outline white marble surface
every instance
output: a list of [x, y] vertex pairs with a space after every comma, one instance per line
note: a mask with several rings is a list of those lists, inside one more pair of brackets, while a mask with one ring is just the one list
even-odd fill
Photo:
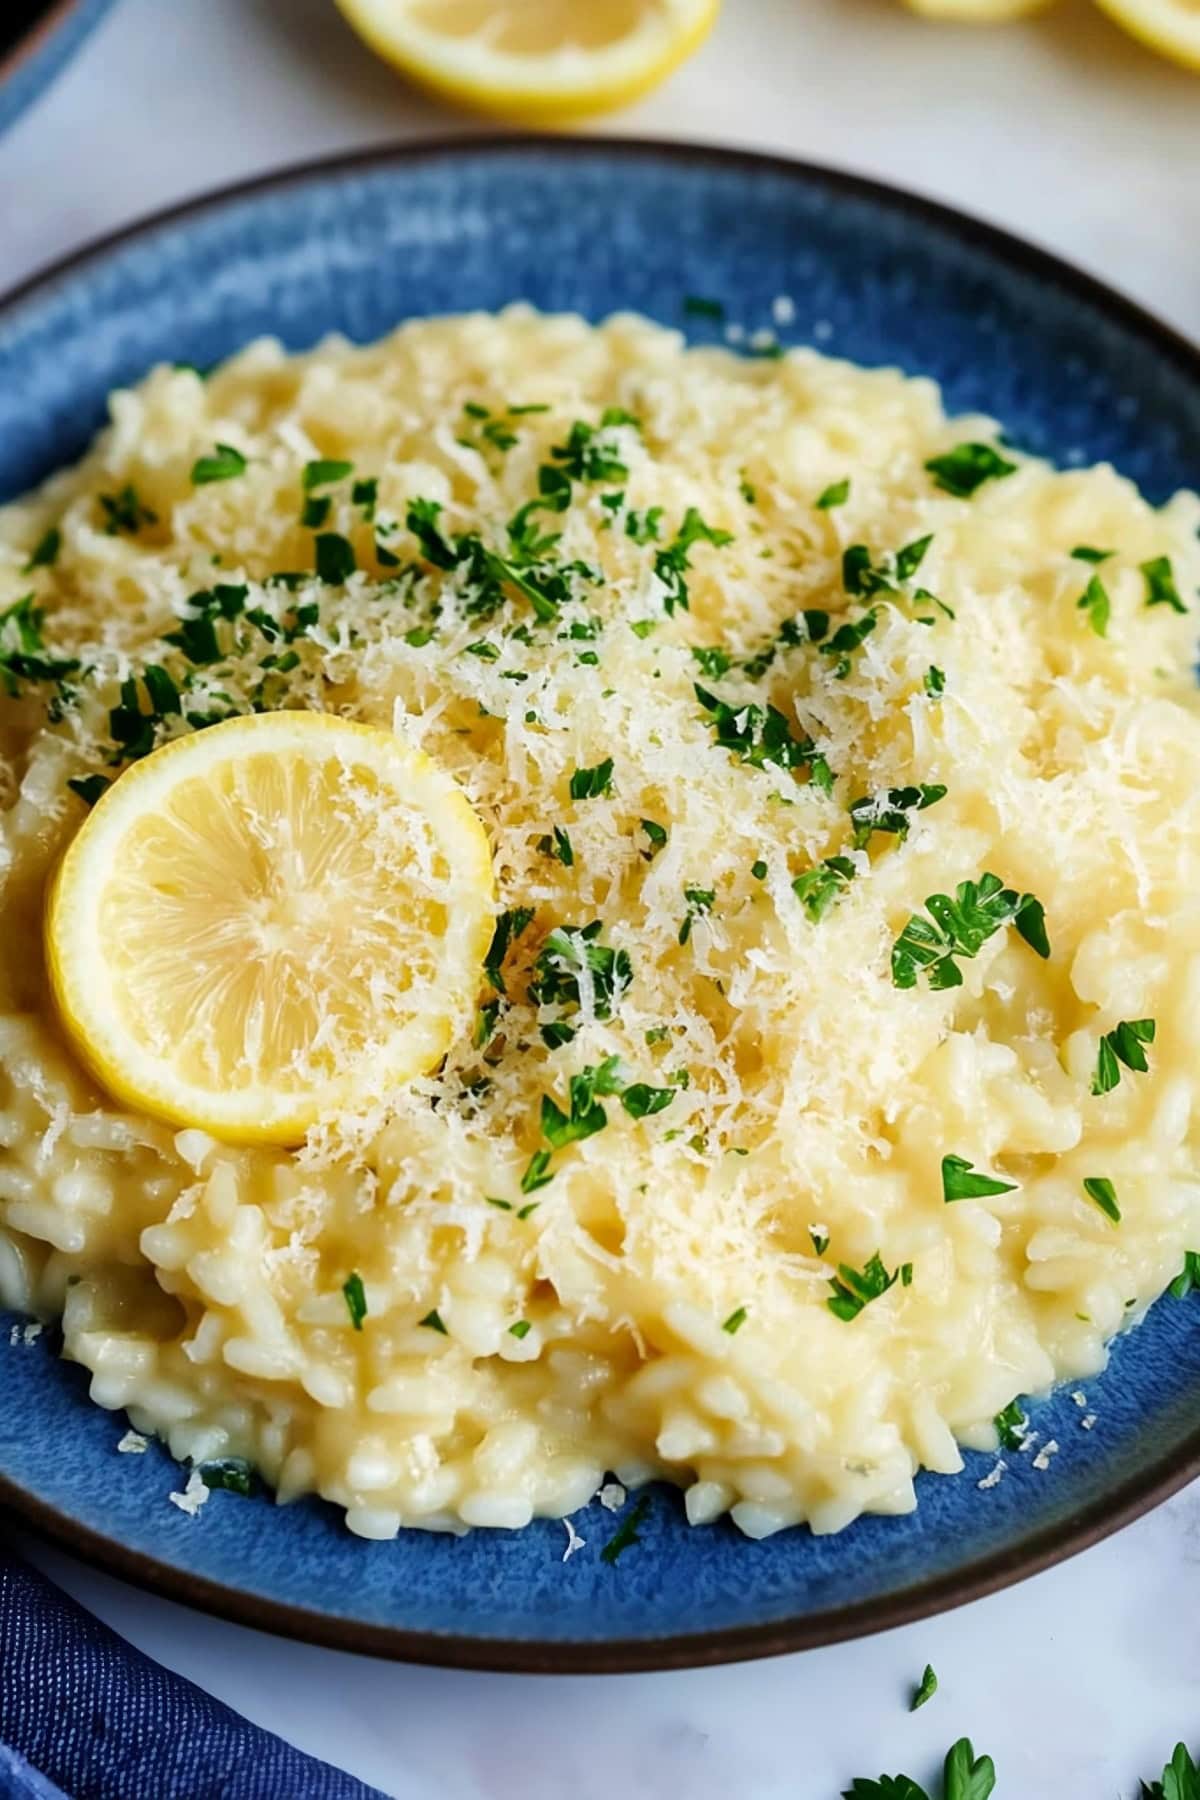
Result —
[[[403, 1800], [730, 1800], [833, 1800], [851, 1776], [888, 1770], [930, 1780], [948, 1742], [966, 1732], [998, 1761], [997, 1800], [1110, 1800], [1133, 1795], [1180, 1735], [1200, 1744], [1200, 1492], [1196, 1488], [1110, 1542], [1021, 1587], [935, 1621], [823, 1652], [720, 1670], [621, 1678], [552, 1680], [407, 1669], [273, 1640], [152, 1599], [46, 1551], [30, 1551], [55, 1577], [129, 1638], [256, 1719]], [[1065, 253], [1200, 337], [1200, 183], [1197, 179], [1200, 82], [1156, 62], [1079, 0], [997, 33], [921, 25], [888, 0], [728, 0], [716, 38], [670, 86], [613, 122], [617, 132], [700, 137], [771, 148], [876, 173], [965, 206]], [[270, 166], [349, 147], [471, 127], [406, 91], [349, 37], [329, 0], [125, 0], [57, 86], [0, 145], [0, 280], [10, 283], [84, 240], [152, 208]], [[942, 1680], [938, 1697], [914, 1718], [905, 1712], [909, 1685], [930, 1660]]]

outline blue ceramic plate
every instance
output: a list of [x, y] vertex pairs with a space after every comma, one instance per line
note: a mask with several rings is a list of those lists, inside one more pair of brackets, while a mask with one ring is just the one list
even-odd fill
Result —
[[[300, 349], [333, 328], [369, 340], [406, 316], [525, 300], [596, 317], [629, 306], [711, 338], [720, 326], [683, 314], [686, 294], [718, 299], [747, 328], [769, 325], [776, 295], [795, 300], [794, 341], [939, 377], [951, 408], [993, 411], [1019, 443], [1065, 462], [1110, 459], [1158, 501], [1182, 483], [1200, 488], [1200, 356], [1124, 301], [1044, 255], [930, 204], [827, 171], [720, 151], [592, 141], [507, 140], [378, 153], [268, 180], [164, 217], [82, 255], [0, 305], [0, 496], [15, 494], [81, 450], [103, 416], [105, 393], [165, 358], [208, 364], [265, 331]], [[795, 1530], [756, 1545], [725, 1525], [689, 1531], [675, 1494], [654, 1489], [640, 1541], [614, 1566], [599, 1555], [616, 1522], [597, 1506], [575, 1519], [587, 1546], [563, 1565], [564, 1527], [542, 1520], [520, 1534], [478, 1532], [462, 1541], [413, 1533], [383, 1545], [351, 1538], [332, 1508], [215, 1494], [195, 1521], [166, 1503], [181, 1476], [162, 1452], [117, 1456], [123, 1421], [90, 1405], [81, 1371], [56, 1360], [53, 1336], [11, 1346], [0, 1319], [0, 1497], [28, 1521], [119, 1574], [241, 1620], [335, 1645], [448, 1663], [546, 1670], [624, 1669], [715, 1661], [823, 1643], [928, 1614], [1035, 1571], [1122, 1525], [1200, 1470], [1200, 1301], [1165, 1300], [1114, 1349], [1108, 1373], [1086, 1387], [1095, 1430], [1065, 1393], [1034, 1408], [1034, 1425], [1062, 1447], [1046, 1472], [1017, 1456], [997, 1487], [977, 1488], [993, 1459], [971, 1454], [960, 1478], [920, 1477], [920, 1508], [911, 1518], [864, 1518], [833, 1539]]]
[[39, 8], [29, 4], [27, 0], [5, 0], [3, 11], [8, 15], [0, 20], [0, 133], [35, 101], [81, 47], [87, 36], [111, 7], [114, 0], [45, 0]]

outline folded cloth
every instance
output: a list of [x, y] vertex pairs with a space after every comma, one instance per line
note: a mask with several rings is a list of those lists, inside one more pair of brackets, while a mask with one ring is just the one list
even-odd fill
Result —
[[387, 1800], [379, 1791], [295, 1749], [136, 1650], [8, 1550], [0, 1549], [0, 1800]]

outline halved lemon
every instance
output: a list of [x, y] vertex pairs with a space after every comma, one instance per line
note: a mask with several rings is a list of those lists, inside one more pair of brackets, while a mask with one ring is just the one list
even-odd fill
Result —
[[1097, 0], [1103, 10], [1120, 25], [1150, 48], [1188, 68], [1200, 71], [1200, 0]]
[[298, 1142], [323, 1113], [377, 1097], [435, 1066], [471, 1015], [495, 912], [491, 859], [484, 828], [456, 783], [420, 750], [388, 731], [313, 712], [282, 712], [230, 720], [168, 744], [126, 771], [100, 800], [65, 853], [49, 894], [45, 926], [48, 969], [61, 1017], [82, 1058], [111, 1093], [141, 1110], [236, 1141]]
[[368, 45], [418, 83], [461, 104], [518, 122], [547, 123], [618, 107], [661, 83], [704, 40], [719, 10], [719, 0], [337, 0], [342, 12]]
[[909, 9], [929, 19], [956, 23], [979, 24], [997, 24], [1020, 18], [1034, 12], [1044, 10], [1052, 0], [905, 0]]

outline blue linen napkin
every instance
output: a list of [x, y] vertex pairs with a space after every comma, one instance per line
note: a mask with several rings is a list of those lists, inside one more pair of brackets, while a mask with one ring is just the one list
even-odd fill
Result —
[[302, 1753], [139, 1652], [12, 1553], [0, 1547], [0, 1800], [386, 1800], [386, 1796], [328, 1765]]

